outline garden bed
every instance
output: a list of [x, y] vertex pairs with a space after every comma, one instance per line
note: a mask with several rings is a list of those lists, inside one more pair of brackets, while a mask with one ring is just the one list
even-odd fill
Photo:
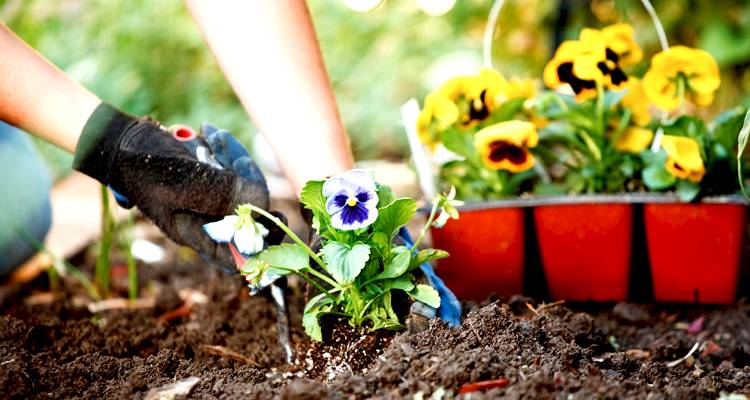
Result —
[[[397, 398], [422, 392], [427, 397], [439, 389], [457, 393], [464, 384], [502, 378], [508, 379], [507, 386], [490, 389], [485, 395], [532, 398], [576, 396], [646, 398], [648, 394], [672, 398], [717, 398], [720, 392], [750, 393], [750, 305], [721, 308], [637, 305], [625, 303], [593, 306], [537, 305], [532, 300], [519, 298], [477, 306], [467, 305], [469, 312], [462, 326], [453, 330], [435, 320], [421, 333], [400, 333], [391, 340], [352, 337], [349, 345], [341, 341], [329, 348], [315, 349], [320, 358], [307, 356], [310, 343], [301, 329], [302, 294], [292, 285], [291, 307], [292, 337], [300, 362], [291, 368], [283, 364], [283, 354], [277, 345], [274, 309], [263, 297], [247, 297], [240, 278], [228, 276], [201, 263], [189, 262], [184, 264], [142, 268], [141, 284], [145, 291], [155, 295], [154, 307], [105, 311], [94, 315], [79, 301], [81, 293], [60, 293], [54, 302], [46, 295], [32, 295], [33, 290], [47, 285], [43, 277], [18, 291], [12, 301], [4, 303], [0, 325], [0, 398], [74, 397], [79, 398], [144, 398], [153, 389], [191, 377], [200, 378], [190, 392], [190, 398], [258, 398], [377, 397]], [[185, 289], [192, 290], [195, 305], [190, 315], [171, 318], [169, 313], [184, 304]], [[697, 344], [692, 356], [677, 362], [688, 353]], [[327, 359], [328, 365], [321, 369], [319, 364]]]

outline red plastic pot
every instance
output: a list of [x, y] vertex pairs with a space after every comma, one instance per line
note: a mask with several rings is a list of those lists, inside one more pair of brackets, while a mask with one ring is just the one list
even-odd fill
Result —
[[506, 296], [521, 293], [523, 288], [524, 252], [524, 213], [522, 208], [486, 208], [488, 209], [461, 210], [459, 220], [449, 220], [443, 228], [431, 230], [433, 247], [449, 251], [450, 258], [438, 260], [438, 274], [460, 299], [483, 301], [492, 293]]
[[707, 304], [731, 304], [735, 298], [741, 255], [742, 243], [745, 236], [746, 222], [746, 207], [741, 204], [645, 204], [644, 211], [646, 233], [655, 300], [663, 302], [693, 302]]
[[556, 299], [562, 299], [570, 301], [620, 301], [626, 299], [628, 288], [632, 233], [632, 204], [567, 204], [541, 206], [534, 208], [534, 216], [542, 263], [551, 296]]

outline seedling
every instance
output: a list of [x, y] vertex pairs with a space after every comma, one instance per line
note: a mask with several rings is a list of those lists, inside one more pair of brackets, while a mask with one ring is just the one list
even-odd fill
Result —
[[[320, 250], [314, 250], [277, 217], [249, 203], [238, 207], [236, 215], [205, 226], [205, 230], [218, 242], [234, 242], [238, 249], [251, 248], [264, 233], [253, 218], [252, 213], [260, 214], [270, 220], [286, 233], [294, 242], [271, 246], [247, 259], [240, 269], [252, 291], [256, 291], [289, 274], [295, 274], [316, 288], [320, 292], [308, 301], [303, 314], [303, 325], [306, 333], [316, 341], [322, 340], [320, 317], [330, 315], [341, 317], [355, 328], [365, 327], [371, 330], [384, 329], [400, 329], [404, 327], [392, 305], [393, 291], [400, 290], [412, 299], [433, 308], [440, 307], [441, 297], [432, 286], [418, 282], [414, 272], [423, 263], [449, 256], [446, 252], [434, 249], [416, 250], [400, 243], [397, 235], [400, 229], [411, 221], [417, 210], [415, 201], [409, 198], [396, 198], [388, 186], [376, 184], [369, 172], [362, 170], [352, 170], [322, 181], [309, 181], [301, 192], [301, 202], [312, 214], [312, 227], [320, 239]], [[425, 224], [430, 226], [439, 215], [457, 218], [456, 201], [449, 196], [439, 195]], [[421, 244], [427, 229], [423, 229], [414, 244]]]

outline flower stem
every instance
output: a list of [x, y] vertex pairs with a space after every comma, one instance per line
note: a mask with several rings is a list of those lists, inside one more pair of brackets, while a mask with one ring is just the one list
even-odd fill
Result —
[[418, 250], [419, 245], [424, 238], [429, 228], [432, 224], [435, 218], [438, 209], [440, 205], [441, 201], [433, 201], [433, 205], [430, 213], [428, 218], [421, 231], [419, 236], [413, 244], [412, 248]]
[[[247, 206], [253, 211], [264, 216], [275, 224], [281, 229], [315, 261], [319, 265], [326, 270], [326, 265], [319, 256], [286, 225], [278, 218], [265, 210], [248, 203]], [[317, 277], [334, 287], [339, 285], [331, 278], [311, 268], [310, 272]]]
[[[278, 266], [274, 266], [273, 268], [295, 273], [308, 283], [312, 285], [332, 299], [336, 301], [336, 297], [334, 296], [326, 289], [318, 283], [308, 276], [302, 271], [294, 270], [295, 269], [286, 268]], [[307, 272], [318, 272], [313, 269], [309, 268]], [[316, 276], [318, 275], [312, 274]]]

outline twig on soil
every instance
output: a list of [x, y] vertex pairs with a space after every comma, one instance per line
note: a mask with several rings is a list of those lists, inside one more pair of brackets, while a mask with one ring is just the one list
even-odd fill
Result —
[[501, 388], [506, 386], [510, 382], [504, 378], [498, 378], [500, 379], [489, 380], [465, 384], [461, 386], [458, 393], [462, 394], [474, 392], [482, 390], [487, 390], [495, 388]]
[[155, 307], [155, 300], [152, 298], [141, 298], [132, 300], [124, 298], [113, 298], [90, 303], [87, 306], [88, 311], [94, 314], [104, 311], [118, 309], [138, 309], [151, 308]]
[[167, 322], [182, 317], [190, 315], [195, 304], [205, 304], [208, 300], [207, 296], [201, 292], [189, 289], [184, 289], [179, 292], [179, 296], [184, 300], [183, 304], [178, 307], [159, 316], [158, 319]]
[[246, 363], [256, 367], [261, 367], [258, 363], [239, 353], [223, 346], [217, 345], [212, 345], [204, 344], [199, 347], [203, 350], [208, 354], [218, 356], [229, 359]]
[[526, 306], [532, 313], [533, 313], [538, 316], [540, 315], [541, 311], [559, 306], [565, 303], [565, 300], [560, 300], [550, 303], [544, 303], [535, 308], [529, 303], [527, 301]]
[[667, 363], [666, 366], [670, 368], [674, 367], [680, 364], [690, 358], [700, 346], [700, 342], [696, 342], [688, 353], [684, 356], [679, 359], [672, 361]]

